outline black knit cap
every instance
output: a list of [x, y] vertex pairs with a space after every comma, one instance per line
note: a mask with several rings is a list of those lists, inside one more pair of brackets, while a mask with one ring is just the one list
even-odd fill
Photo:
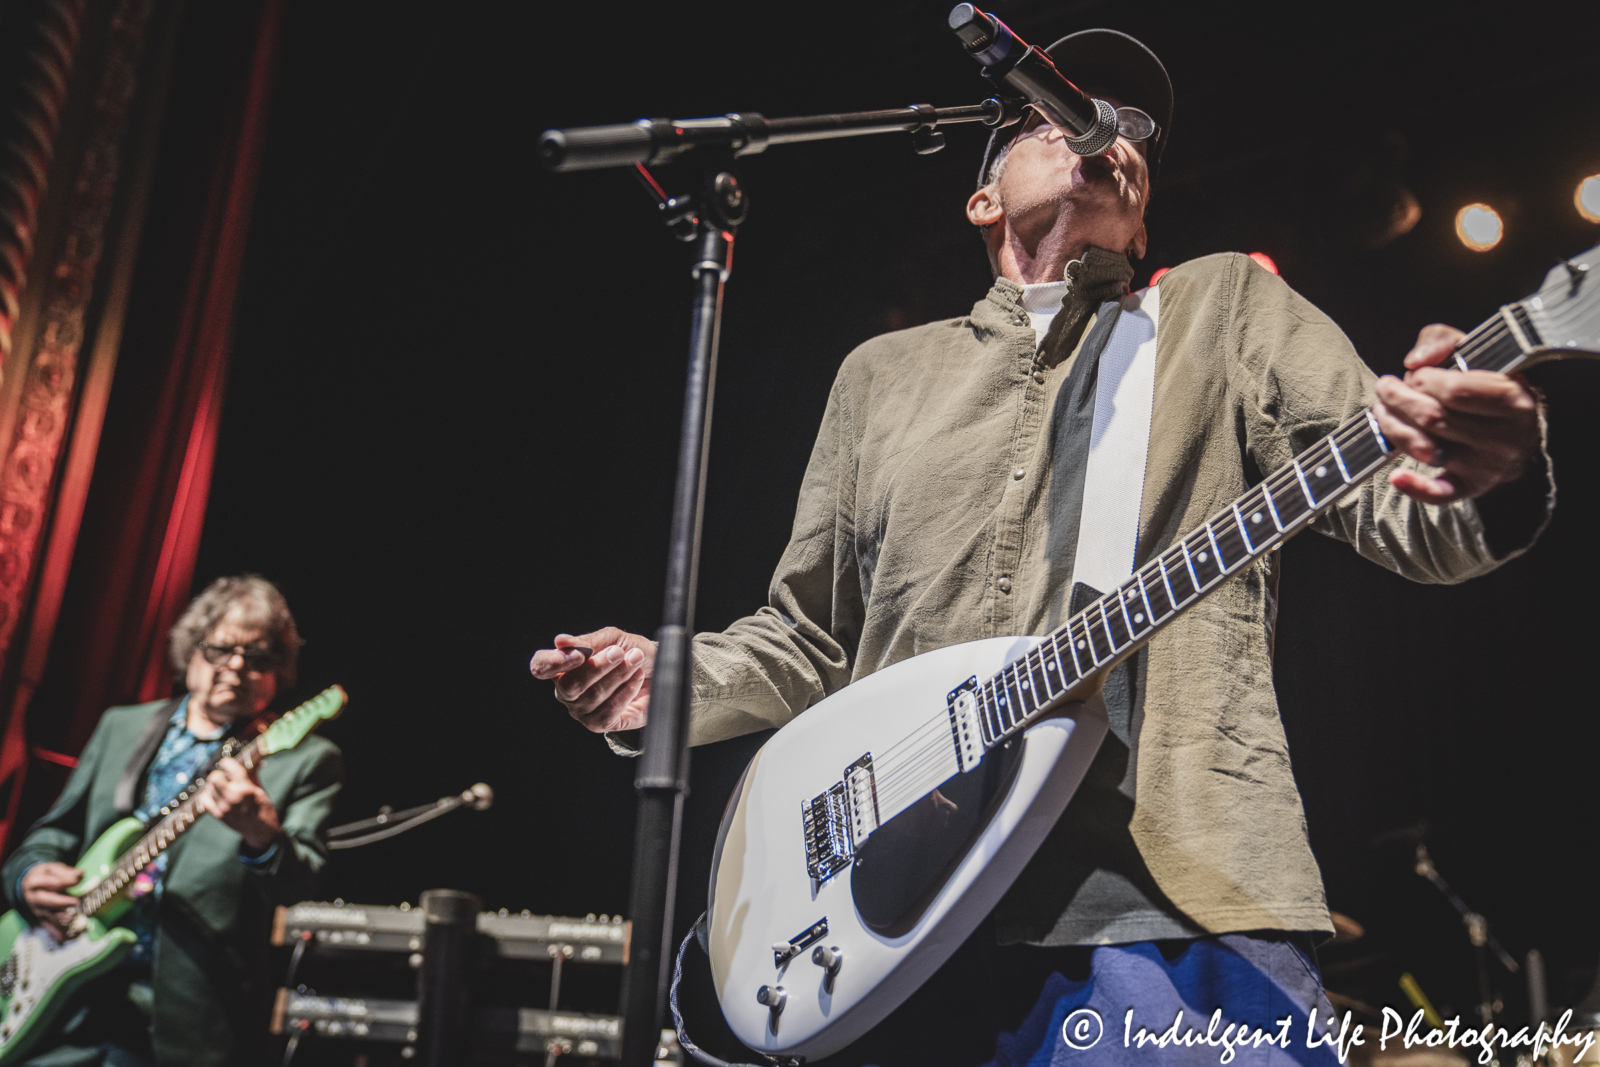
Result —
[[[1148, 47], [1127, 34], [1108, 29], [1088, 29], [1065, 36], [1044, 50], [1063, 75], [1091, 97], [1096, 91], [1114, 94], [1122, 103], [1146, 111], [1160, 128], [1148, 148], [1147, 157], [1152, 188], [1158, 175], [1161, 157], [1170, 133], [1174, 98], [1171, 83], [1163, 64]], [[982, 188], [993, 160], [1014, 137], [1021, 123], [993, 131], [987, 146], [977, 181]]]

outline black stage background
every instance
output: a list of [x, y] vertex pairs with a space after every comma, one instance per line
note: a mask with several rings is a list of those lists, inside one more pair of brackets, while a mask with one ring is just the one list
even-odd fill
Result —
[[[547, 176], [532, 161], [533, 138], [546, 127], [756, 109], [770, 116], [982, 99], [985, 85], [943, 25], [946, 0], [827, 6], [443, 4], [294, 0], [242, 293], [232, 377], [198, 577], [255, 570], [283, 583], [307, 636], [303, 691], [338, 680], [352, 693], [350, 712], [330, 729], [348, 758], [342, 818], [423, 802], [484, 779], [498, 791], [496, 807], [333, 859], [326, 896], [384, 904], [442, 885], [478, 892], [489, 906], [572, 914], [626, 909], [633, 812], [632, 768], [572, 723], [524, 663], [558, 631], [657, 625], [687, 328], [688, 250], [671, 240], [626, 172]], [[1535, 287], [1554, 260], [1600, 242], [1572, 207], [1575, 182], [1600, 170], [1597, 5], [1226, 6], [1010, 0], [994, 9], [1031, 41], [1098, 24], [1133, 32], [1165, 58], [1178, 92], [1173, 138], [1150, 216], [1151, 252], [1140, 273], [1218, 250], [1267, 251], [1290, 283], [1336, 318], [1375, 370], [1394, 370], [1420, 325], [1441, 320], [1469, 327]], [[1474, 999], [1471, 957], [1454, 913], [1410, 868], [1406, 846], [1371, 847], [1372, 836], [1426, 817], [1437, 863], [1516, 955], [1536, 945], [1550, 958], [1556, 1000], [1581, 996], [1600, 950], [1593, 886], [1594, 767], [1600, 746], [1588, 666], [1598, 583], [1585, 552], [1599, 517], [1600, 366], [1542, 368], [1562, 500], [1553, 525], [1530, 556], [1459, 589], [1413, 587], [1317, 535], [1287, 547], [1277, 674], [1283, 712], [1331, 905], [1369, 926], [1358, 952], [1385, 958], [1330, 985], [1401, 1006], [1395, 976], [1409, 968], [1444, 1006], [1465, 1011]], [[832, 376], [850, 347], [883, 330], [963, 313], [989, 284], [980, 244], [962, 217], [983, 134], [954, 128], [943, 154], [918, 158], [903, 135], [774, 150], [745, 164], [754, 211], [740, 238], [727, 305], [705, 528], [699, 624], [715, 629], [761, 604]], [[696, 751], [680, 924], [698, 912], [715, 820], [754, 738]], [[1414, 232], [1375, 252], [1356, 239], [1395, 181], [1412, 188], [1424, 212]], [[1510, 236], [1489, 254], [1466, 252], [1451, 233], [1455, 209], [1480, 198], [1502, 209]], [[1521, 986], [1501, 980], [1516, 1014]]]

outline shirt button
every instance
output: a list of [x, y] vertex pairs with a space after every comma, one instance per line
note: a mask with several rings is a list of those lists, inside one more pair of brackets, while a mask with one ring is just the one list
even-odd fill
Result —
[[1035, 370], [1032, 377], [1035, 382], [1039, 384], [1043, 384], [1045, 380], [1045, 376], [1043, 372], [1039, 370]]
[[1025, 476], [1025, 468], [1018, 467], [1014, 472], [1012, 477], [1016, 480], [1022, 480]]
[[1007, 593], [1011, 590], [1012, 584], [1009, 577], [1003, 576], [997, 581], [997, 586], [1001, 592]]

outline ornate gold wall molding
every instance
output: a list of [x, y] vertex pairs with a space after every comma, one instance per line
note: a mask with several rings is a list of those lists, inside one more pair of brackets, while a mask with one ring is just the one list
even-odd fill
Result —
[[7, 372], [25, 374], [0, 469], [0, 668], [8, 659], [19, 621], [24, 617], [62, 453], [73, 419], [79, 372], [79, 355], [116, 193], [146, 30], [155, 0], [118, 0], [111, 8], [109, 27], [84, 130], [81, 159], [57, 195], [63, 196], [61, 236], [50, 261], [36, 264], [34, 285], [40, 286], [37, 322], [26, 332], [33, 342], [13, 353]]
[[30, 4], [18, 4], [8, 15], [4, 30], [10, 41], [1, 66], [9, 84], [4, 85], [0, 115], [0, 360], [9, 356], [12, 348], [12, 330], [20, 311], [20, 299], [34, 247], [39, 203], [45, 195], [62, 107], [66, 99], [85, 5], [84, 0], [37, 0]]

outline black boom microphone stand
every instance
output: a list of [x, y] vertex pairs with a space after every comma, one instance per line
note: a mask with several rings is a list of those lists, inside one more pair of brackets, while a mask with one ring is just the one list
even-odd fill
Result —
[[[653, 1061], [665, 1009], [683, 799], [687, 792], [690, 657], [708, 445], [723, 289], [729, 273], [734, 235], [750, 209], [734, 160], [775, 145], [899, 131], [909, 132], [919, 155], [937, 151], [945, 144], [939, 125], [978, 122], [997, 128], [1018, 120], [1024, 101], [993, 97], [978, 105], [940, 109], [924, 103], [898, 109], [774, 119], [750, 112], [698, 119], [641, 119], [637, 123], [545, 131], [537, 144], [542, 163], [555, 172], [632, 166], [658, 205], [662, 220], [679, 240], [697, 245], [691, 273], [695, 283], [689, 359], [670, 536], [664, 609], [643, 748], [635, 783], [639, 798], [630, 911], [634, 933], [621, 996], [623, 1067], [647, 1067]], [[645, 166], [688, 157], [697, 165], [694, 193], [669, 197]]]

